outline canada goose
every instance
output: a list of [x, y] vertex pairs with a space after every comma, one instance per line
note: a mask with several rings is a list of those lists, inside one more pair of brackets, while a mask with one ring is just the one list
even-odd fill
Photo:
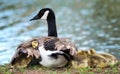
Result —
[[108, 64], [106, 58], [98, 54], [93, 54], [89, 56], [90, 61], [89, 62], [89, 66], [93, 68], [103, 68], [108, 66]]
[[[28, 51], [26, 53], [29, 55], [30, 53], [30, 56], [32, 56], [32, 59], [31, 59], [34, 63], [37, 59], [37, 64], [38, 62], [38, 58], [39, 60], [39, 63], [42, 65], [46, 67], [63, 67], [67, 65], [73, 58], [73, 57], [76, 53], [77, 49], [75, 45], [68, 39], [64, 38], [58, 38], [57, 36], [56, 23], [55, 19], [55, 15], [52, 9], [48, 8], [45, 8], [41, 9], [37, 15], [32, 19], [30, 21], [39, 19], [43, 19], [47, 20], [48, 26], [48, 36], [44, 37], [40, 37], [36, 38], [35, 39], [37, 42], [33, 42], [32, 45], [33, 43], [32, 49], [30, 45], [32, 44], [31, 43], [34, 39], [29, 41], [24, 43], [22, 43], [22, 45], [17, 49], [18, 52], [15, 53], [18, 54], [19, 51], [22, 50], [20, 49], [19, 48], [24, 48], [23, 49], [24, 51], [23, 50], [23, 54], [24, 52], [25, 51]], [[17, 57], [13, 57], [12, 62], [16, 63], [14, 61], [19, 58]], [[28, 52], [29, 51], [26, 49], [31, 48], [30, 52]], [[38, 54], [37, 55], [35, 54], [34, 53], [34, 52]], [[32, 53], [33, 55], [31, 55]], [[18, 55], [16, 55], [18, 56], [20, 55]], [[31, 63], [30, 61], [29, 63]], [[38, 57], [39, 55], [39, 58]]]
[[[44, 8], [40, 10], [37, 15], [30, 20], [30, 21], [34, 20], [41, 19], [47, 20], [48, 26], [48, 37], [44, 37], [48, 40], [46, 42], [45, 40], [41, 46], [39, 46], [39, 50], [41, 55], [41, 59], [42, 59], [40, 62], [41, 65], [48, 67], [62, 67], [69, 63], [70, 60], [72, 60], [73, 55], [75, 54], [77, 50], [75, 46], [72, 42], [69, 41], [71, 40], [64, 38], [59, 38], [57, 37], [56, 22], [55, 15], [53, 10], [49, 8]], [[68, 58], [70, 59], [66, 59], [67, 58]], [[53, 55], [54, 53], [54, 57]], [[58, 58], [55, 58], [56, 57]]]
[[90, 59], [91, 61], [90, 57], [91, 55], [96, 53], [97, 52], [93, 49], [87, 50], [83, 50], [79, 49], [74, 57], [74, 61], [73, 59], [71, 63], [72, 65], [72, 67], [76, 69], [88, 67], [90, 66]]
[[[92, 49], [90, 50], [91, 54], [95, 54], [95, 56], [99, 56], [100, 58], [100, 55], [103, 59], [103, 56], [106, 61], [106, 64], [105, 62], [103, 63], [107, 65], [106, 66], [106, 67], [110, 65], [115, 65], [118, 61], [116, 57], [111, 54], [103, 52], [104, 53], [96, 53], [94, 49]], [[105, 66], [105, 65], [103, 66], [104, 68]]]
[[[20, 50], [19, 54], [14, 55], [17, 57], [13, 57], [17, 59], [15, 59], [11, 62], [12, 66], [14, 66], [16, 68], [22, 68], [27, 67], [30, 62], [32, 58], [31, 56], [29, 57], [27, 57], [27, 54], [23, 53], [22, 54]], [[20, 56], [17, 56], [18, 55]]]
[[[103, 52], [104, 53], [100, 53], [92, 54], [91, 57], [91, 61], [94, 60], [94, 63], [98, 63], [96, 65], [96, 67], [107, 67], [111, 65], [115, 65], [118, 61], [116, 57], [111, 54]], [[99, 59], [98, 59], [93, 58], [94, 56], [98, 58], [99, 56]], [[98, 62], [95, 61], [96, 59], [97, 61]], [[92, 52], [94, 51], [93, 49]], [[101, 61], [101, 62], [100, 63], [100, 61]]]
[[74, 61], [73, 59], [71, 63], [73, 68], [78, 69], [88, 67], [93, 67], [91, 68], [96, 67], [102, 67], [106, 66], [106, 63], [103, 61], [106, 61], [104, 57], [100, 55], [97, 55], [94, 49], [90, 49], [92, 50], [78, 50], [77, 54], [74, 56]]
[[108, 53], [95, 53], [97, 52], [93, 49], [89, 49], [91, 50], [78, 50], [77, 54], [74, 56], [74, 60], [72, 60], [71, 65], [72, 63], [72, 67], [77, 69], [82, 68], [88, 67], [97, 68], [95, 67], [101, 68], [108, 67], [108, 66], [116, 64], [117, 62], [116, 58], [112, 55]]
[[35, 42], [38, 40], [34, 39], [29, 41], [24, 42], [18, 46], [17, 50], [13, 56], [10, 63], [11, 63], [12, 66], [17, 68], [21, 68], [36, 64], [38, 64], [38, 63], [40, 60], [40, 54], [38, 48], [37, 50], [38, 44], [38, 42]]
[[84, 68], [89, 66], [88, 61], [89, 63], [89, 58], [85, 55], [77, 55], [79, 54], [75, 55], [73, 60], [71, 62], [72, 67], [76, 69]]
[[41, 19], [46, 20], [47, 20], [48, 26], [48, 36], [58, 37], [57, 36], [56, 24], [56, 20], [55, 15], [52, 9], [48, 8], [44, 8], [42, 9], [41, 9], [37, 15], [31, 19], [30, 20], [30, 21], [35, 20]]
[[96, 54], [96, 53], [95, 49], [91, 49], [87, 51], [91, 52], [89, 53], [92, 54]]
[[116, 57], [111, 54], [107, 53], [97, 53], [100, 55], [104, 57], [105, 57], [105, 58], [107, 61], [108, 65], [115, 65], [118, 61]]
[[74, 55], [74, 60], [71, 61], [72, 67], [76, 69], [84, 68], [89, 66], [89, 61], [91, 60], [87, 57], [91, 54], [90, 51], [86, 50], [80, 50], [82, 49], [78, 50], [75, 56]]

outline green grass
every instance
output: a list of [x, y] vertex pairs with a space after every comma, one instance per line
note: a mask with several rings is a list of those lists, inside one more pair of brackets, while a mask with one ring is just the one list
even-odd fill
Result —
[[11, 70], [10, 65], [0, 65], [0, 74], [120, 74], [120, 62], [118, 62], [115, 66], [111, 66], [106, 68], [88, 68], [74, 69], [71, 67], [64, 68], [54, 69], [38, 66], [33, 66], [26, 68], [16, 69], [12, 69]]
[[13, 73], [9, 71], [8, 68], [7, 69], [5, 65], [0, 65], [0, 74], [11, 74]]

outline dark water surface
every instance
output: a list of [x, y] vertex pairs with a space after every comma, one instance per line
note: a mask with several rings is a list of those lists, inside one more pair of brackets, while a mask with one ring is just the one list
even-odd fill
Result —
[[27, 40], [37, 36], [47, 36], [47, 26], [45, 22], [46, 21], [36, 21], [30, 22], [29, 19], [31, 19], [40, 9], [44, 7], [48, 7], [52, 8], [55, 12], [56, 16], [57, 26], [59, 37], [63, 37], [70, 38], [76, 45], [79, 49], [85, 49], [94, 48], [99, 52], [106, 52], [110, 53], [114, 55], [119, 59], [120, 59], [120, 33], [120, 1], [118, 0], [98, 0], [100, 1], [94, 0], [63, 0], [45, 0], [41, 1], [37, 0], [0, 0], [0, 64], [3, 64], [8, 63], [15, 52], [16, 49], [19, 44]]

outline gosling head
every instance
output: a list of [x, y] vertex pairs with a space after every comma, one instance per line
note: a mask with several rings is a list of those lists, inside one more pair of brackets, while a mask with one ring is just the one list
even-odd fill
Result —
[[96, 53], [95, 49], [90, 49], [89, 52], [90, 50], [90, 54], [96, 54]]
[[49, 8], [44, 8], [40, 10], [36, 16], [35, 16], [31, 19], [30, 20], [30, 21], [35, 20], [41, 19], [45, 20], [49, 20], [47, 19], [51, 18], [55, 19], [55, 16], [53, 10]]

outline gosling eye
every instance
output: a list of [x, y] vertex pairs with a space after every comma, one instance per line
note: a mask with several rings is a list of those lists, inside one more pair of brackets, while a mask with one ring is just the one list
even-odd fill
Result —
[[96, 68], [96, 65], [93, 65], [92, 68]]

